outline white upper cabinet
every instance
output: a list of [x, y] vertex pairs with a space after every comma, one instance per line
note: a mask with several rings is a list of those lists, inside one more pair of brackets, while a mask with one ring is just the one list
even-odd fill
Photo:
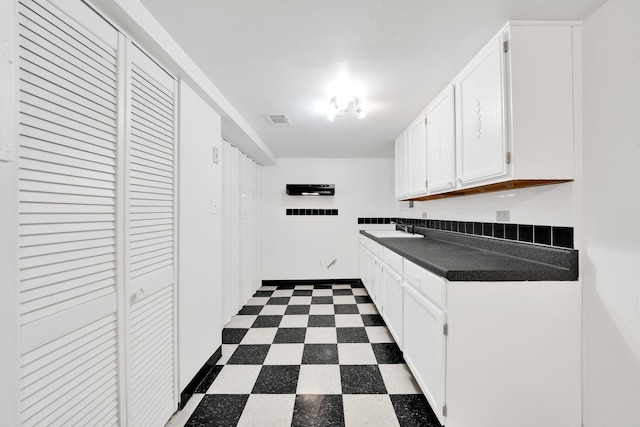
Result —
[[[452, 86], [445, 89], [407, 129], [407, 164], [408, 190], [406, 195], [397, 194], [398, 198], [427, 198], [431, 195], [447, 193], [466, 194], [468, 189], [482, 187], [481, 191], [563, 182], [574, 178], [574, 98], [579, 96], [579, 88], [574, 83], [574, 78], [580, 71], [574, 61], [574, 53], [579, 47], [579, 31], [575, 31], [573, 22], [550, 22], [514, 21], [504, 27], [471, 61], [453, 80]], [[426, 145], [419, 144], [425, 134], [424, 120], [426, 115]], [[426, 151], [423, 157], [422, 146]]]
[[428, 190], [430, 194], [435, 194], [455, 188], [456, 157], [455, 152], [455, 131], [453, 86], [449, 86], [427, 107], [426, 114], [427, 172]]
[[504, 117], [505, 89], [503, 70], [502, 34], [493, 39], [465, 68], [456, 80], [458, 131], [457, 145], [458, 151], [457, 178], [459, 186], [503, 176], [508, 172], [505, 157], [507, 143]]
[[407, 131], [407, 145], [408, 149], [407, 166], [408, 196], [416, 196], [425, 194], [427, 190], [426, 185], [427, 175], [426, 152], [426, 129], [424, 115], [422, 114], [412, 122]]
[[405, 130], [395, 141], [395, 190], [396, 198], [401, 199], [406, 198], [408, 193], [407, 188], [407, 134]]
[[524, 23], [512, 22], [496, 35], [455, 79], [457, 133], [456, 138], [457, 154], [457, 183], [460, 188], [510, 181], [573, 180], [573, 118], [574, 76], [573, 53], [574, 35], [571, 25], [566, 23]]

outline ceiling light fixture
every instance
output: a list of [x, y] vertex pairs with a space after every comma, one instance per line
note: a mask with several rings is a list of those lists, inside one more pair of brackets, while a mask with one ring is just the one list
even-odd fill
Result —
[[354, 113], [359, 119], [363, 119], [368, 114], [360, 106], [360, 98], [353, 96], [338, 95], [331, 98], [329, 102], [329, 108], [327, 114], [328, 120], [333, 121], [337, 117], [341, 117], [348, 113]]

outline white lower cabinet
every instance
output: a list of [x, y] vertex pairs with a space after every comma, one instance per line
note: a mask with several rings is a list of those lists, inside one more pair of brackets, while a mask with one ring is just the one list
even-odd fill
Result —
[[417, 292], [411, 285], [405, 285], [404, 290], [404, 311], [403, 315], [404, 325], [404, 357], [440, 422], [445, 423], [445, 344], [446, 338], [444, 334], [445, 314], [443, 310], [439, 308], [425, 297]]
[[389, 330], [400, 348], [403, 349], [403, 291], [402, 276], [385, 263], [383, 263], [382, 274], [381, 288], [383, 296], [384, 305], [382, 315], [386, 323]]
[[[376, 260], [383, 265], [379, 291], [370, 284], [379, 279], [363, 278], [378, 295], [374, 300], [403, 353], [408, 365], [440, 422], [447, 427], [536, 427], [541, 425], [556, 427], [579, 427], [581, 422], [581, 282], [524, 282], [450, 282], [403, 258], [401, 269], [397, 267], [399, 255], [389, 257], [385, 247], [377, 257], [365, 247], [370, 243], [381, 246], [364, 236], [361, 240], [361, 260]], [[363, 273], [375, 271], [363, 268]]]

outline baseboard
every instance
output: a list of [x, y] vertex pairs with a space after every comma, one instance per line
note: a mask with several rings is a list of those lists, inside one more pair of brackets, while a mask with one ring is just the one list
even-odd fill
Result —
[[178, 408], [181, 411], [192, 396], [197, 387], [210, 372], [221, 357], [222, 353], [221, 345], [202, 367], [190, 382], [180, 394], [180, 400]]
[[262, 285], [267, 286], [276, 286], [281, 284], [285, 284], [289, 285], [294, 284], [305, 285], [328, 284], [343, 284], [362, 283], [359, 278], [355, 278], [351, 279], [311, 279], [289, 280], [262, 280]]

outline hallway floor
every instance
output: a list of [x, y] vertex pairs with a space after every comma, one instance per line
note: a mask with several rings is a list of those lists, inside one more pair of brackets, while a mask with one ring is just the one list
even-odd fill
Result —
[[294, 285], [283, 284], [278, 286], [262, 286], [225, 328], [223, 334], [222, 357], [210, 375], [204, 379], [185, 408], [171, 419], [168, 426], [368, 426], [440, 426], [428, 403], [418, 387], [390, 333], [363, 286], [359, 284]]

